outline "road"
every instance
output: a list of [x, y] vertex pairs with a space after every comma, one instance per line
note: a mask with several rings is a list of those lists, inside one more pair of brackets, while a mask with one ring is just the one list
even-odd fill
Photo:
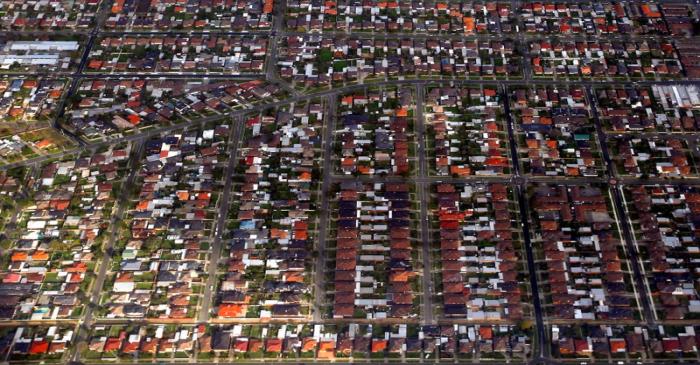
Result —
[[[640, 266], [640, 259], [633, 238], [632, 228], [628, 224], [627, 213], [623, 203], [621, 186], [609, 186], [613, 194], [613, 200], [614, 208], [618, 217], [618, 224], [622, 227], [623, 243], [627, 249], [628, 260], [633, 270], [635, 285], [638, 296], [641, 301], [640, 305], [645, 319], [649, 325], [654, 324], [654, 317], [649, 295], [646, 290], [646, 279], [642, 273]], [[617, 180], [614, 164], [611, 158], [607, 144], [607, 137], [603, 129], [598, 112], [597, 100], [594, 96], [590, 87], [586, 87], [587, 96], [592, 114], [598, 137], [598, 141], [607, 170], [607, 176], [612, 182]]]
[[125, 209], [129, 204], [131, 192], [135, 182], [135, 177], [140, 165], [141, 157], [144, 151], [144, 143], [135, 143], [127, 169], [130, 173], [121, 186], [121, 190], [116, 203], [116, 211], [111, 218], [108, 231], [110, 235], [108, 240], [103, 248], [103, 254], [97, 275], [93, 283], [89, 302], [85, 307], [85, 314], [79, 322], [75, 342], [76, 346], [72, 346], [71, 361], [77, 361], [80, 355], [78, 344], [86, 342], [93, 323], [93, 313], [95, 309], [100, 306], [100, 301], [103, 285], [108, 271], [111, 265], [111, 261], [114, 245], [119, 235], [119, 225], [122, 221]]
[[[109, 145], [149, 138], [159, 134], [194, 126], [200, 126], [206, 123], [223, 120], [281, 106], [300, 101], [326, 97], [332, 95], [339, 95], [371, 87], [382, 87], [392, 85], [424, 85], [434, 84], [473, 85], [477, 81], [469, 80], [392, 80], [370, 81], [363, 84], [356, 84], [300, 95], [294, 95], [288, 99], [276, 101], [264, 104], [259, 104], [247, 109], [237, 110], [226, 113], [219, 114], [179, 124], [153, 128], [140, 133], [87, 144], [86, 147], [97, 148]], [[0, 166], [0, 171], [29, 163], [41, 162], [55, 158], [60, 158], [68, 154], [79, 152], [84, 148], [77, 148], [62, 152], [7, 164]], [[478, 81], [479, 84], [504, 85], [520, 85], [523, 81], [511, 80], [489, 81]], [[640, 84], [693, 84], [697, 82], [684, 80], [683, 81], [640, 82]], [[536, 82], [543, 85], [566, 85], [566, 82], [546, 80]], [[610, 84], [602, 81], [600, 82], [583, 82], [575, 84], [585, 86], [594, 86]]]
[[284, 31], [284, 15], [286, 11], [286, 1], [281, 1], [275, 7], [275, 14], [272, 31], [270, 38], [268, 49], [268, 56], [266, 57], [265, 68], [265, 79], [268, 81], [279, 85], [292, 96], [299, 96], [299, 92], [286, 82], [281, 79], [277, 71], [277, 64], [278, 46]]
[[324, 142], [323, 168], [323, 179], [321, 183], [321, 206], [319, 211], [320, 217], [316, 253], [317, 254], [315, 266], [314, 291], [313, 316], [313, 322], [319, 322], [322, 320], [323, 312], [325, 306], [326, 294], [324, 286], [325, 281], [326, 245], [328, 233], [327, 229], [331, 213], [329, 208], [330, 204], [330, 200], [331, 176], [333, 168], [332, 148], [334, 141], [338, 101], [335, 95], [326, 96], [326, 101], [328, 110], [323, 138]]
[[508, 87], [503, 87], [501, 95], [504, 100], [503, 104], [505, 109], [506, 120], [512, 165], [514, 168], [514, 187], [517, 198], [526, 256], [530, 288], [530, 292], [532, 299], [532, 307], [535, 317], [536, 334], [538, 339], [536, 348], [537, 352], [537, 358], [541, 359], [547, 357], [549, 349], [544, 321], [544, 316], [541, 301], [541, 296], [538, 283], [538, 269], [535, 262], [534, 255], [530, 233], [529, 214], [526, 187], [526, 181], [522, 177], [514, 127], [514, 121], [511, 112], [509, 98], [510, 93]]
[[219, 206], [214, 239], [211, 248], [211, 253], [208, 265], [208, 274], [198, 318], [198, 323], [205, 323], [209, 321], [211, 313], [210, 309], [214, 294], [213, 289], [216, 284], [219, 261], [221, 257], [222, 249], [222, 240], [224, 232], [226, 228], [226, 222], [230, 205], [230, 199], [232, 188], [233, 178], [235, 175], [235, 169], [238, 159], [238, 149], [245, 124], [240, 117], [233, 122], [228, 141], [228, 153], [229, 159], [224, 171], [224, 175], [225, 181], [223, 187], [223, 193], [219, 202]]
[[614, 179], [616, 175], [614, 167], [614, 163], [610, 157], [607, 142], [607, 137], [604, 131], [598, 114], [598, 110], [596, 100], [590, 87], [585, 87], [588, 102], [596, 130], [599, 145], [607, 172], [607, 176]]
[[[271, 36], [264, 73], [233, 75], [221, 73], [86, 73], [86, 65], [97, 38], [103, 35], [122, 35], [124, 32], [100, 31], [109, 9], [107, 1], [102, 1], [100, 15], [90, 32], [82, 32], [88, 39], [75, 72], [37, 72], [36, 76], [72, 78], [67, 91], [59, 102], [53, 125], [79, 144], [78, 148], [0, 166], [0, 171], [21, 165], [36, 165], [78, 153], [87, 148], [94, 149], [123, 142], [133, 142], [134, 150], [129, 162], [130, 172], [125, 180], [109, 224], [110, 237], [105, 243], [104, 254], [90, 293], [90, 300], [81, 320], [31, 321], [2, 321], [0, 326], [76, 324], [77, 328], [75, 343], [86, 343], [91, 327], [97, 324], [143, 324], [166, 323], [185, 324], [208, 323], [214, 324], [259, 323], [258, 319], [214, 319], [210, 316], [228, 211], [230, 207], [237, 153], [244, 128], [241, 118], [248, 114], [316, 98], [325, 98], [328, 107], [327, 120], [323, 134], [323, 179], [320, 186], [321, 198], [314, 278], [313, 321], [344, 325], [350, 323], [379, 324], [413, 323], [418, 324], [458, 324], [475, 322], [435, 318], [430, 227], [429, 220], [430, 186], [435, 183], [501, 182], [511, 184], [517, 197], [531, 291], [537, 343], [534, 363], [556, 364], [550, 357], [531, 233], [527, 191], [528, 184], [553, 183], [566, 185], [603, 184], [615, 179], [618, 184], [611, 187], [615, 212], [620, 216], [620, 226], [646, 323], [655, 324], [648, 292], [645, 288], [638, 251], [633, 243], [633, 228], [629, 224], [622, 194], [622, 185], [657, 184], [683, 185], [700, 183], [700, 179], [678, 179], [618, 177], [606, 143], [607, 135], [601, 125], [592, 88], [612, 84], [606, 80], [573, 81], [567, 80], [532, 80], [527, 57], [523, 58], [524, 78], [517, 80], [474, 80], [443, 78], [438, 79], [378, 80], [312, 92], [302, 95], [278, 76], [276, 63], [279, 43], [282, 37], [320, 35], [306, 32], [285, 31], [283, 22], [284, 6], [276, 6], [272, 31], [237, 32], [195, 31], [132, 32], [133, 35], [216, 34], [232, 36], [249, 35]], [[322, 318], [326, 304], [325, 280], [326, 248], [331, 218], [329, 193], [333, 183], [350, 180], [365, 182], [407, 182], [405, 177], [336, 176], [333, 171], [333, 142], [339, 95], [371, 87], [381, 88], [387, 86], [410, 86], [416, 89], [416, 126], [418, 174], [409, 181], [415, 184], [420, 208], [420, 236], [423, 271], [422, 319], [342, 319]], [[141, 320], [94, 318], [94, 311], [99, 306], [102, 287], [111, 266], [112, 250], [118, 237], [119, 225], [127, 207], [143, 150], [143, 142], [151, 137], [212, 122], [238, 120], [231, 130], [228, 161], [212, 245], [207, 280], [198, 317], [184, 320], [145, 319]], [[515, 130], [508, 101], [504, 103], [513, 173], [505, 176], [473, 176], [462, 178], [431, 176], [426, 155], [424, 110], [423, 105], [425, 88], [429, 85], [448, 84], [457, 86], [496, 85], [502, 88], [502, 98], [508, 98], [508, 86], [536, 83], [540, 85], [580, 85], [586, 88], [606, 169], [605, 176], [580, 178], [529, 176], [521, 171]], [[279, 84], [290, 94], [289, 98], [173, 125], [153, 128], [143, 132], [99, 142], [86, 142], [59, 127], [65, 104], [84, 78], [159, 78], [176, 79], [199, 78], [247, 80], [262, 79]], [[527, 52], [527, 41], [543, 36], [541, 34], [485, 35], [398, 33], [387, 35], [332, 31], [322, 32], [322, 36], [430, 39], [475, 39], [483, 41], [517, 37], [522, 51]], [[644, 86], [652, 85], [698, 84], [698, 80], [634, 81], [615, 81], [611, 83]], [[613, 35], [605, 38], [614, 40], [651, 39], [647, 36]], [[274, 319], [269, 323], [308, 323], [307, 319], [299, 320]], [[69, 357], [73, 362], [79, 359], [78, 346], [74, 346]], [[685, 139], [693, 138], [696, 134], [662, 133]], [[699, 323], [691, 320], [673, 324]], [[575, 36], [564, 39], [593, 38]], [[679, 1], [661, 0], [668, 3]]]
[[[425, 324], [431, 325], [435, 323], [434, 316], [434, 307], [433, 302], [435, 293], [433, 287], [432, 266], [432, 255], [428, 207], [430, 203], [430, 183], [426, 181], [424, 182], [418, 182], [416, 187], [420, 206], [420, 239], [422, 250], [422, 264], [423, 268], [422, 283], [423, 292], [422, 299], [423, 308], [422, 311], [422, 318]], [[424, 109], [425, 87], [422, 85], [416, 85], [415, 91], [416, 95], [416, 138], [418, 142], [418, 173], [419, 179], [425, 179], [429, 172], [426, 159], [425, 133], [426, 131], [424, 115]]]
[[81, 75], [83, 74], [92, 48], [106, 17], [109, 1], [102, 1], [100, 4], [96, 13], [95, 24], [89, 34], [88, 40], [81, 56], [79, 64], [75, 73], [70, 83], [68, 92], [63, 95], [57, 108], [58, 112], [54, 119], [52, 124], [54, 128], [78, 143], [81, 146], [85, 145], [83, 140], [73, 133], [65, 129], [59, 124], [65, 112], [65, 105], [70, 96], [75, 95], [77, 88], [81, 81]]

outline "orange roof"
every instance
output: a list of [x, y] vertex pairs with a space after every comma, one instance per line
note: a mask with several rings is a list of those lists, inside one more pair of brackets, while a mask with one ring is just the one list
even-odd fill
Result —
[[47, 341], [43, 340], [38, 340], [40, 341], [33, 341], [29, 350], [29, 354], [42, 354], [47, 352], [48, 350], [49, 344]]
[[304, 278], [301, 272], [294, 272], [293, 271], [285, 273], [285, 281], [288, 282], [292, 282], [303, 283]]
[[295, 230], [294, 233], [294, 238], [300, 240], [304, 240], [308, 239], [308, 232], [305, 230]]
[[121, 346], [122, 342], [122, 338], [117, 338], [111, 337], [107, 339], [107, 340], [103, 350], [105, 352], [118, 351]]
[[390, 282], [407, 282], [410, 277], [410, 272], [408, 271], [392, 271], [390, 274]]
[[647, 4], [643, 4], [641, 7], [642, 10], [646, 17], [655, 18], [661, 17], [661, 14], [658, 12], [651, 11], [651, 9], [649, 5]]
[[148, 209], [148, 206], [150, 202], [150, 200], [142, 200], [137, 204], [136, 209], [138, 211], [144, 211]]
[[612, 353], [623, 352], [625, 352], [626, 348], [626, 344], [624, 339], [620, 338], [618, 339], [610, 339], [610, 349]]
[[404, 117], [408, 116], [408, 112], [406, 108], [400, 108], [396, 110], [396, 116], [399, 117]]
[[284, 239], [288, 238], [288, 233], [287, 231], [275, 228], [272, 228], [270, 231], [270, 238], [275, 239]]
[[451, 166], [450, 169], [450, 173], [452, 174], [456, 174], [461, 176], [470, 175], [471, 173], [471, 169], [467, 166]]
[[70, 201], [66, 200], [62, 200], [60, 201], [56, 201], [52, 204], [56, 210], [62, 211], [67, 209], [69, 207], [70, 203]]
[[498, 130], [498, 124], [495, 122], [489, 122], [485, 124], [485, 129], [490, 132], [497, 132]]
[[112, 13], [116, 13], [114, 14], [121, 12], [123, 8], [124, 0], [115, 0], [114, 3], [114, 4], [111, 9]]
[[341, 160], [341, 165], [344, 167], [350, 167], [355, 165], [355, 159], [351, 157], [346, 157], [342, 159]]
[[35, 144], [39, 148], [46, 148], [54, 144], [53, 143], [51, 140], [45, 138]]
[[300, 174], [299, 180], [304, 181], [311, 181], [312, 176], [310, 172], [305, 171]]
[[556, 221], [552, 221], [546, 220], [548, 221], [541, 221], [540, 224], [541, 229], [545, 231], [554, 231], [558, 229], [558, 224]]
[[137, 125], [139, 124], [141, 120], [140, 116], [139, 116], [135, 114], [129, 114], [127, 117], [127, 118], [132, 125]]
[[491, 327], [489, 326], [483, 326], [479, 328], [479, 334], [482, 339], [492, 339], [493, 335], [493, 332]]
[[24, 109], [20, 106], [14, 106], [10, 109], [9, 114], [10, 116], [15, 117], [20, 115], [23, 114]]
[[188, 200], [189, 198], [189, 192], [185, 191], [178, 191], [177, 194], [178, 199], [182, 201]]
[[567, 167], [566, 171], [566, 175], [569, 176], [579, 176], [579, 169], [576, 167]]
[[321, 341], [319, 345], [319, 350], [326, 351], [332, 351], [334, 350], [336, 346], [335, 341]]
[[490, 166], [507, 166], [508, 162], [507, 158], [500, 156], [494, 156], [486, 159], [485, 164], [485, 165]]
[[387, 340], [375, 339], [372, 340], [371, 352], [375, 353], [383, 351], [387, 348], [388, 342]]
[[231, 318], [239, 317], [243, 315], [245, 306], [244, 305], [228, 304], [220, 304], [218, 311], [218, 317]]
[[314, 350], [316, 346], [316, 340], [312, 338], [305, 338], [303, 342], [302, 348], [301, 351], [305, 352]]
[[371, 168], [368, 166], [364, 165], [360, 165], [359, 167], [358, 165], [358, 171], [359, 173], [367, 175], [371, 173]]
[[37, 251], [32, 254], [31, 259], [34, 261], [46, 261], [49, 259], [49, 255], [47, 252], [43, 251]]
[[469, 32], [473, 32], [474, 30], [474, 19], [471, 17], [464, 17], [463, 20], [465, 28], [465, 31]]
[[321, 341], [319, 345], [319, 348], [318, 357], [324, 359], [331, 359], [335, 357], [335, 348], [336, 346], [335, 341]]
[[22, 251], [17, 251], [15, 252], [14, 252], [11, 258], [11, 261], [15, 262], [18, 261], [26, 261], [28, 256], [27, 257], [27, 253]]
[[443, 211], [439, 212], [439, 217], [440, 221], [448, 221], [450, 220], [455, 221], [459, 221], [463, 219], [466, 215], [466, 213], [450, 213]]
[[273, 0], [265, 0], [265, 5], [264, 3], [263, 11], [265, 14], [269, 14], [272, 13], [273, 9]]
[[267, 339], [266, 342], [266, 351], [269, 352], [281, 352], [282, 348], [282, 340], [280, 339]]
[[65, 271], [69, 273], [75, 273], [86, 272], [87, 270], [87, 266], [85, 263], [81, 262], [77, 262], [65, 268], [64, 271]]
[[497, 93], [496, 89], [490, 88], [485, 88], [483, 91], [484, 95], [487, 96], [495, 96]]

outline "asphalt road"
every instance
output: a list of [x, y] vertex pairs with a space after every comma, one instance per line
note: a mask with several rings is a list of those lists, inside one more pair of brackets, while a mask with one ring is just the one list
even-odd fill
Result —
[[[423, 263], [423, 323], [448, 323], [433, 316], [433, 283], [431, 276], [430, 228], [427, 220], [430, 197], [429, 185], [438, 182], [460, 183], [482, 181], [511, 183], [517, 195], [523, 232], [536, 327], [537, 345], [535, 359], [530, 363], [549, 364], [559, 363], [548, 359], [549, 349], [530, 233], [529, 210], [526, 191], [527, 184], [546, 183], [573, 185], [606, 183], [611, 178], [617, 178], [618, 186], [612, 186], [614, 208], [619, 215], [623, 235], [645, 319], [649, 325], [654, 323], [649, 297], [646, 293], [637, 250], [633, 245], [632, 230], [628, 223], [621, 190], [621, 185], [658, 184], [683, 185], [700, 183], [700, 179], [679, 179], [616, 177], [596, 107], [592, 109], [607, 175], [598, 177], [583, 177], [577, 178], [528, 176], [523, 174], [520, 167], [513, 121], [510, 116], [509, 103], [505, 103], [510, 153], [514, 168], [512, 176], [454, 178], [430, 176], [425, 152], [423, 106], [425, 86], [433, 84], [450, 84], [458, 86], [471, 86], [479, 84], [498, 85], [504, 88], [503, 98], [508, 95], [507, 86], [534, 83], [541, 85], [581, 85], [586, 87], [589, 100], [595, 102], [590, 88], [612, 84], [658, 85], [697, 84], [698, 80], [582, 81], [556, 80], [531, 80], [530, 64], [524, 61], [524, 79], [512, 80], [421, 79], [369, 81], [301, 95], [280, 78], [276, 71], [277, 45], [283, 37], [316, 35], [308, 32], [283, 31], [283, 7], [276, 7], [276, 18], [271, 32], [190, 32], [131, 32], [135, 35], [216, 34], [235, 36], [248, 34], [252, 35], [271, 36], [269, 51], [264, 74], [233, 75], [220, 73], [85, 73], [85, 67], [97, 37], [103, 35], [120, 35], [124, 32], [100, 31], [108, 9], [105, 1], [95, 26], [89, 32], [82, 32], [89, 37], [76, 72], [39, 72], [32, 75], [50, 77], [71, 77], [69, 91], [59, 103], [61, 112], [69, 95], [74, 95], [82, 78], [163, 78], [174, 79], [197, 78], [247, 80], [262, 78], [277, 83], [290, 93], [289, 98], [179, 124], [153, 128], [144, 132], [95, 143], [86, 143], [66, 131], [62, 132], [80, 143], [78, 147], [67, 151], [0, 166], [0, 171], [21, 165], [39, 164], [83, 151], [121, 142], [135, 142], [134, 151], [129, 162], [130, 170], [118, 199], [117, 210], [110, 220], [110, 236], [105, 246], [105, 253], [90, 294], [90, 302], [86, 307], [83, 320], [68, 320], [64, 323], [78, 324], [75, 343], [85, 343], [91, 326], [97, 323], [151, 323], [151, 320], [135, 321], [124, 319], [111, 321], [93, 318], [94, 310], [99, 304], [101, 290], [110, 266], [112, 249], [117, 238], [118, 226], [129, 198], [129, 187], [133, 185], [144, 142], [151, 137], [181, 129], [200, 126], [207, 123], [241, 118], [247, 114], [315, 98], [326, 98], [329, 107], [324, 137], [323, 180], [320, 185], [322, 194], [314, 287], [313, 322], [346, 323], [348, 322], [322, 318], [322, 310], [325, 304], [324, 273], [326, 258], [327, 227], [330, 217], [328, 196], [332, 183], [350, 179], [366, 182], [406, 182], [404, 177], [372, 177], [334, 176], [332, 162], [332, 144], [337, 112], [337, 97], [342, 94], [370, 87], [399, 86], [416, 86], [416, 129], [418, 140], [418, 176], [410, 180], [416, 184], [421, 216], [420, 223]], [[209, 318], [217, 269], [221, 254], [222, 239], [231, 197], [233, 172], [237, 159], [231, 158], [226, 169], [224, 191], [220, 203], [206, 286], [199, 315], [195, 321], [199, 323], [225, 323]], [[430, 38], [487, 40], [517, 38], [527, 53], [527, 40], [541, 38], [541, 34], [519, 34], [465, 36], [458, 34], [444, 34], [396, 33], [384, 37], [420, 39]], [[235, 157], [244, 126], [239, 123], [232, 130], [230, 156]], [[612, 35], [606, 39], [625, 40], [650, 38], [646, 36]], [[347, 31], [322, 32], [323, 36], [348, 36]], [[353, 33], [359, 37], [383, 37], [373, 33]], [[75, 345], [69, 357], [74, 361], [80, 356]], [[673, 137], [690, 138], [694, 136], [672, 133]], [[677, 3], [681, 0], [661, 0], [660, 3]], [[13, 321], [4, 321], [0, 325], [18, 325]], [[54, 119], [54, 126], [59, 127], [60, 115]], [[357, 323], [377, 323], [373, 321], [352, 320]], [[596, 38], [575, 36], [566, 39]], [[380, 323], [399, 323], [392, 319]], [[42, 321], [42, 324], [63, 323]], [[29, 34], [46, 32], [16, 32]], [[20, 324], [33, 324], [21, 320]], [[203, 365], [208, 362], [197, 361]]]
[[[614, 208], [620, 218], [618, 223], [621, 227], [624, 240], [623, 244], [627, 247], [628, 260], [633, 270], [635, 281], [634, 283], [640, 300], [641, 309], [648, 324], [654, 324], [654, 316], [652, 312], [652, 306], [646, 288], [645, 282], [646, 278], [642, 274], [640, 266], [640, 259], [632, 235], [632, 228], [628, 224], [627, 213], [623, 203], [621, 187], [617, 186], [609, 186], [613, 193], [613, 200]], [[586, 87], [586, 92], [598, 136], [598, 139], [604, 162], [607, 168], [607, 174], [609, 179], [617, 179], [614, 166], [607, 144], [607, 138], [602, 126], [597, 109], [597, 100], [594, 96], [590, 87]]]
[[[202, 125], [211, 122], [224, 120], [230, 117], [234, 117], [273, 108], [295, 102], [334, 95], [338, 95], [370, 87], [381, 87], [391, 85], [418, 85], [441, 84], [464, 85], [473, 85], [473, 83], [499, 85], [521, 85], [523, 81], [513, 80], [487, 81], [459, 80], [443, 80], [392, 80], [370, 81], [360, 84], [351, 85], [300, 95], [294, 95], [287, 99], [256, 105], [248, 109], [236, 110], [229, 113], [219, 114], [179, 124], [154, 128], [135, 134], [87, 144], [86, 147], [97, 148], [102, 146], [149, 138], [153, 136], [189, 127]], [[81, 151], [83, 147], [58, 153], [39, 157], [0, 166], [0, 171], [29, 163], [42, 162], [54, 158], [60, 158], [68, 154]], [[695, 81], [678, 81], [642, 82], [638, 84], [664, 84], [668, 85], [679, 84], [695, 84]], [[538, 80], [536, 84], [545, 85], [565, 85], [574, 83], [549, 80]], [[582, 82], [574, 84], [585, 86], [592, 86], [609, 84], [609, 82]], [[193, 77], [194, 75], [183, 75], [183, 77]]]
[[530, 288], [530, 292], [533, 306], [532, 307], [534, 313], [536, 334], [538, 339], [536, 349], [538, 358], [543, 358], [548, 354], [549, 345], [547, 339], [538, 280], [537, 267], [535, 261], [530, 233], [529, 212], [526, 190], [526, 181], [521, 174], [520, 164], [515, 131], [515, 122], [511, 114], [509, 98], [510, 92], [508, 88], [504, 86], [501, 96], [505, 100], [503, 104], [505, 108], [506, 122], [510, 148], [511, 160], [514, 170], [514, 188], [517, 198], [520, 216], [520, 220], [524, 241]]
[[226, 222], [230, 205], [230, 199], [232, 188], [233, 178], [235, 175], [235, 168], [238, 160], [238, 149], [245, 124], [243, 120], [239, 118], [233, 122], [229, 137], [229, 146], [228, 153], [229, 159], [224, 171], [224, 183], [222, 196], [219, 202], [219, 207], [214, 238], [211, 248], [211, 254], [208, 265], [208, 275], [206, 284], [203, 292], [202, 301], [197, 319], [201, 323], [205, 323], [210, 320], [211, 304], [214, 294], [213, 289], [216, 284], [218, 267], [222, 251], [222, 240], [224, 232], [226, 228]]
[[126, 207], [130, 198], [131, 190], [134, 185], [135, 179], [144, 149], [144, 143], [137, 143], [133, 146], [133, 150], [126, 170], [130, 173], [121, 186], [121, 190], [116, 203], [116, 211], [111, 218], [109, 228], [109, 238], [105, 245], [102, 260], [99, 266], [99, 270], [93, 284], [89, 302], [85, 307], [85, 313], [81, 321], [79, 321], [75, 343], [77, 345], [72, 347], [71, 360], [76, 361], [80, 355], [77, 344], [86, 342], [94, 320], [93, 315], [94, 309], [100, 306], [100, 300], [105, 279], [111, 265], [111, 260], [115, 242], [118, 237], [119, 225], [122, 219]]
[[325, 284], [326, 244], [328, 237], [328, 227], [331, 213], [329, 207], [331, 198], [329, 194], [331, 186], [331, 181], [330, 177], [334, 168], [332, 155], [337, 114], [337, 107], [338, 101], [334, 94], [326, 97], [326, 101], [328, 110], [324, 132], [323, 178], [321, 185], [321, 206], [319, 212], [320, 216], [316, 251], [314, 287], [313, 312], [313, 321], [318, 322], [322, 320], [326, 297]]
[[[432, 255], [428, 209], [430, 201], [430, 183], [426, 181], [421, 183], [417, 183], [417, 192], [420, 205], [420, 238], [422, 249], [422, 264], [423, 268], [422, 283], [423, 292], [422, 299], [423, 308], [422, 311], [422, 318], [425, 324], [434, 324], [434, 307], [433, 302], [435, 293], [433, 288], [432, 265]], [[426, 159], [425, 131], [426, 132], [424, 113], [424, 107], [425, 89], [424, 85], [416, 85], [415, 91], [416, 95], [416, 136], [418, 143], [418, 174], [420, 179], [425, 179], [429, 172]]]

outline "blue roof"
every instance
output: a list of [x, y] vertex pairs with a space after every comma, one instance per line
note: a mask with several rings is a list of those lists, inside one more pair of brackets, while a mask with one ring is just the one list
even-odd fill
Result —
[[255, 224], [254, 221], [250, 220], [240, 221], [240, 228], [243, 229], [253, 229], [255, 228]]

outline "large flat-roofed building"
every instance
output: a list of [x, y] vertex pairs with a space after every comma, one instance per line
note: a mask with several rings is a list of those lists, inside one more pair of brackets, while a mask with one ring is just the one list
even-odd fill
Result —
[[62, 52], [67, 51], [75, 51], [79, 49], [79, 44], [75, 41], [14, 41], [12, 42], [8, 42], [5, 48], [8, 51], [58, 51]]
[[60, 55], [56, 54], [40, 54], [36, 55], [0, 55], [0, 68], [8, 68], [15, 63], [22, 65], [56, 65], [59, 61]]

